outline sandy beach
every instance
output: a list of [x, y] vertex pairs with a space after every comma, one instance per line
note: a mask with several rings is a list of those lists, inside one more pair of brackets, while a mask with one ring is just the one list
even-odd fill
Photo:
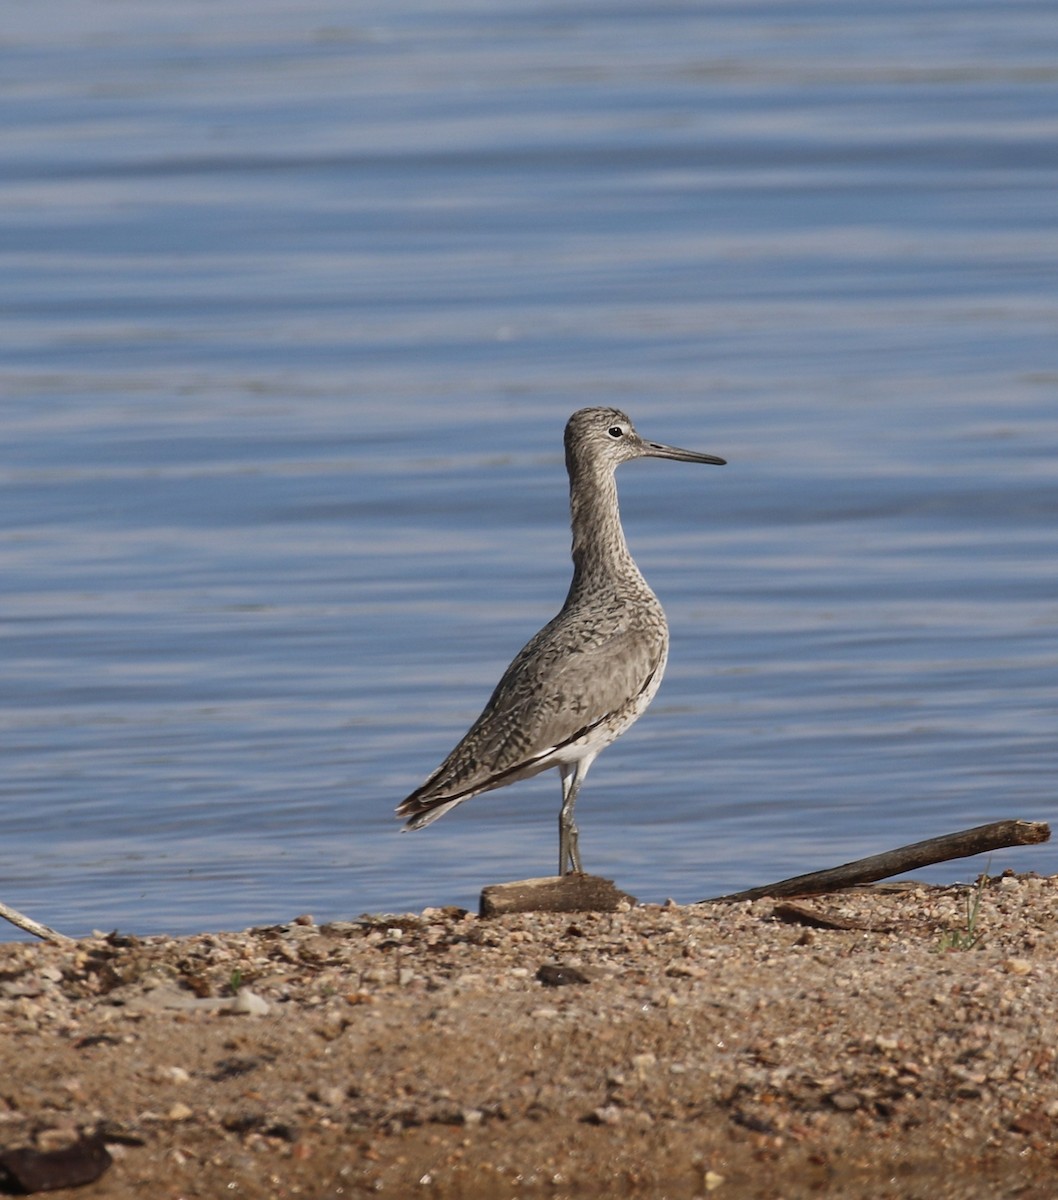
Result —
[[1058, 877], [1007, 876], [985, 882], [974, 921], [966, 913], [973, 889], [919, 887], [846, 893], [804, 903], [808, 913], [782, 915], [773, 899], [729, 905], [641, 906], [613, 914], [533, 914], [486, 919], [452, 908], [315, 925], [307, 914], [282, 926], [178, 938], [105, 935], [65, 944], [17, 942], [0, 946], [0, 1010], [3, 1029], [0, 1148], [50, 1153], [86, 1137], [114, 1160], [96, 1182], [53, 1194], [111, 1198], [397, 1196], [938, 1197], [1053, 1197], [1058, 1168]]

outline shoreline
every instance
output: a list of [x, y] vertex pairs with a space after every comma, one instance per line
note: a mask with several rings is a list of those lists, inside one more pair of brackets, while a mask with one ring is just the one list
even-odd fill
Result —
[[0, 944], [0, 1001], [5, 1069], [0, 1094], [0, 1147], [52, 1151], [99, 1130], [115, 1162], [98, 1181], [62, 1194], [108, 1197], [407, 1195], [446, 1197], [515, 1195], [820, 1196], [1052, 1196], [1058, 1144], [1058, 878], [1005, 875], [981, 886], [973, 945], [967, 945], [967, 888], [912, 887], [834, 894], [805, 904], [848, 928], [820, 928], [793, 914], [781, 921], [771, 899], [727, 905], [645, 905], [614, 914], [523, 914], [483, 919], [452, 908], [313, 925], [310, 918], [261, 929], [180, 937], [95, 937], [68, 944]]

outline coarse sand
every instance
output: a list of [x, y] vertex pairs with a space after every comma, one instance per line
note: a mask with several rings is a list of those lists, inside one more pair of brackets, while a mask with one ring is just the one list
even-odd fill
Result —
[[99, 1132], [115, 1161], [96, 1182], [52, 1194], [130, 1200], [206, 1197], [559, 1197], [777, 1198], [1047, 1198], [1058, 1196], [1058, 878], [1007, 875], [970, 888], [909, 887], [848, 892], [805, 903], [808, 913], [780, 915], [775, 902], [639, 907], [612, 914], [534, 914], [485, 919], [452, 908], [318, 925], [303, 916], [283, 926], [174, 938], [103, 934], [66, 944], [0, 944], [0, 1149], [52, 1151]]

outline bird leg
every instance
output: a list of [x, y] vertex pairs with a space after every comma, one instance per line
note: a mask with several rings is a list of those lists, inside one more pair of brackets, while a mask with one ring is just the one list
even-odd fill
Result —
[[579, 850], [579, 832], [574, 821], [574, 806], [584, 772], [580, 763], [560, 767], [563, 796], [563, 802], [559, 817], [559, 852], [560, 856], [559, 875], [583, 871]]

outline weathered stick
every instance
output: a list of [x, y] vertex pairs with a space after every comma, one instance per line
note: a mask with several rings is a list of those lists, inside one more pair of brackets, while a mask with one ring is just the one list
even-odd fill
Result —
[[778, 898], [817, 895], [846, 889], [940, 862], [1011, 846], [1042, 843], [1050, 839], [1050, 828], [1046, 823], [1015, 820], [1004, 820], [929, 839], [828, 869], [809, 873], [736, 893], [707, 899], [697, 903], [749, 901], [767, 897]]
[[572, 873], [563, 876], [543, 877], [486, 886], [481, 892], [479, 911], [480, 917], [492, 917], [515, 913], [544, 911], [549, 912], [614, 912], [626, 910], [636, 905], [636, 899], [619, 890], [610, 879], [579, 873]]
[[33, 935], [46, 940], [60, 943], [69, 942], [75, 940], [66, 936], [0, 902], [0, 916], [16, 926]]
[[770, 916], [778, 920], [793, 924], [798, 924], [815, 928], [872, 932], [889, 932], [901, 927], [907, 928], [907, 922], [879, 921], [850, 917], [833, 912], [817, 909], [788, 901], [784, 901], [775, 905]]

